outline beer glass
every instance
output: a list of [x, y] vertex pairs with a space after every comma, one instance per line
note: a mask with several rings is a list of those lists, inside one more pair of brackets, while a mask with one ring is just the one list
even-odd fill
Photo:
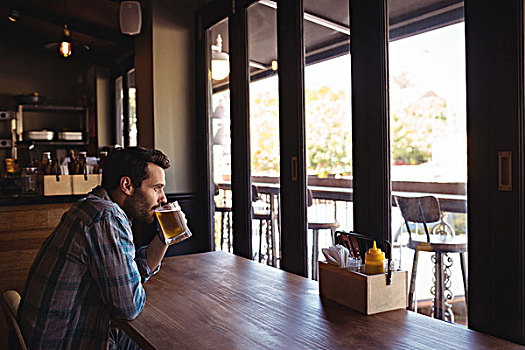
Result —
[[192, 234], [187, 226], [185, 216], [177, 202], [169, 203], [155, 210], [156, 216], [161, 228], [162, 234], [161, 238], [164, 237], [164, 243], [171, 245], [180, 242], [192, 236]]

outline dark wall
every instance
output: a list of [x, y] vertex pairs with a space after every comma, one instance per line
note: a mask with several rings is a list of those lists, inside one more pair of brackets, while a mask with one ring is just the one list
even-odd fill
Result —
[[[143, 0], [143, 25], [141, 34], [135, 37], [135, 70], [137, 94], [138, 142], [140, 146], [157, 148], [163, 151], [169, 158], [172, 165], [166, 172], [166, 186], [165, 190], [168, 194], [168, 201], [177, 200], [185, 213], [193, 235], [190, 239], [170, 247], [167, 255], [173, 255], [206, 251], [210, 250], [211, 237], [210, 232], [209, 203], [202, 201], [202, 191], [205, 187], [198, 184], [196, 179], [206, 179], [208, 175], [196, 169], [197, 159], [204, 159], [206, 154], [196, 151], [201, 145], [195, 139], [196, 129], [194, 76], [194, 29], [193, 14], [197, 7], [198, 3], [179, 0]], [[143, 239], [146, 244], [154, 235], [154, 228], [145, 228], [145, 233], [137, 235], [137, 239]]]
[[46, 104], [67, 105], [79, 105], [84, 81], [84, 73], [87, 68], [85, 64], [73, 59], [66, 59], [59, 56], [54, 50], [46, 51], [40, 48], [34, 48], [20, 44], [18, 45], [10, 42], [0, 41], [0, 84], [0, 108], [12, 109], [16, 108], [15, 101], [10, 96], [21, 94], [29, 94], [35, 91], [47, 97]]
[[[36, 92], [47, 98], [44, 103], [58, 105], [80, 105], [83, 91], [86, 64], [74, 59], [65, 59], [61, 57], [53, 50], [48, 51], [42, 48], [33, 47], [22, 43], [0, 40], [0, 109], [16, 110], [17, 104], [14, 96]], [[26, 120], [25, 127], [34, 130], [49, 129], [55, 126], [75, 128], [68, 124], [78, 125], [80, 119], [76, 118], [70, 121], [64, 121], [62, 117], [51, 113], [44, 117], [40, 116]], [[11, 139], [10, 122], [1, 121], [0, 126], [0, 139]], [[0, 161], [7, 157], [12, 157], [11, 148], [0, 148]]]
[[166, 192], [171, 193], [191, 193], [196, 191], [195, 129], [194, 70], [194, 29], [193, 14], [196, 9], [196, 3], [179, 0], [150, 0], [142, 2], [144, 9], [143, 15], [144, 21], [142, 33], [135, 38], [135, 71], [137, 94], [137, 109], [138, 145], [160, 149], [168, 156], [173, 167], [166, 171]]

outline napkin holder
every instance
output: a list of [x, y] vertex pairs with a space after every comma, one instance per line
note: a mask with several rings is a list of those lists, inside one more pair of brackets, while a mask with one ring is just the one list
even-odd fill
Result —
[[[398, 309], [404, 309], [407, 307], [408, 275], [407, 271], [393, 271], [389, 269], [387, 273], [368, 275], [361, 271], [356, 271], [335, 266], [323, 261], [319, 261], [319, 283], [320, 293], [322, 296], [367, 315]], [[368, 237], [354, 233], [338, 232], [339, 235], [360, 240], [373, 240]], [[391, 254], [389, 242], [378, 240], [385, 244], [388, 248], [387, 254], [390, 259]], [[351, 247], [347, 247], [353, 252], [356, 250]]]
[[340, 268], [322, 261], [319, 261], [319, 283], [320, 293], [322, 296], [362, 313], [368, 315], [398, 309], [405, 309], [407, 306], [407, 271], [398, 271], [392, 272], [390, 285], [386, 284], [387, 273], [381, 274], [367, 275], [362, 272]]

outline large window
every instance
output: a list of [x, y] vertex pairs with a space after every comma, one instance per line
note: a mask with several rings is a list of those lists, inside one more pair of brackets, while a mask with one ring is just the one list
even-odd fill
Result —
[[115, 132], [116, 140], [116, 144], [121, 145], [125, 145], [124, 139], [125, 127], [124, 104], [124, 100], [123, 77], [119, 76], [115, 81], [115, 105], [116, 127]]
[[352, 136], [351, 103], [351, 73], [349, 44], [350, 40], [349, 21], [349, 5], [347, 0], [332, 2], [330, 8], [321, 5], [318, 1], [306, 0], [304, 4], [304, 39], [306, 47], [305, 86], [305, 134], [308, 204], [307, 217], [308, 221], [307, 248], [308, 275], [317, 280], [317, 268], [318, 260], [324, 260], [321, 249], [334, 245], [335, 231], [340, 229], [348, 231], [353, 230], [353, 207], [351, 199], [352, 183]]
[[[415, 22], [412, 16], [405, 15], [418, 6], [415, 1], [388, 2], [393, 5], [390, 16], [389, 71], [390, 123], [391, 149], [391, 178], [393, 195], [406, 197], [433, 196], [439, 200], [442, 218], [449, 236], [453, 234], [465, 243], [467, 234], [466, 195], [467, 171], [466, 91], [465, 72], [465, 35], [462, 14], [450, 14], [438, 25], [430, 26], [437, 21], [434, 13], [428, 12], [428, 21]], [[446, 320], [466, 324], [465, 293], [459, 254], [450, 253], [443, 255], [443, 295]], [[413, 308], [424, 314], [434, 314], [436, 289], [434, 283], [438, 266], [434, 253], [420, 252], [419, 256]], [[405, 270], [411, 271], [414, 264], [414, 250], [409, 248], [409, 236], [400, 209], [395, 205], [392, 209], [392, 238], [395, 245], [394, 256]], [[427, 240], [422, 224], [411, 226], [412, 240]], [[427, 224], [431, 230], [440, 221]]]
[[230, 108], [228, 38], [228, 18], [209, 28], [206, 32], [208, 44], [208, 55], [210, 59], [209, 66], [208, 83], [210, 99], [210, 108], [208, 116], [211, 131], [210, 148], [211, 167], [213, 183], [215, 211], [214, 218], [214, 245], [216, 250], [221, 250], [232, 252], [233, 235], [232, 230], [233, 226], [232, 207], [231, 172], [231, 137], [230, 133], [231, 127]]
[[135, 69], [131, 69], [127, 74], [127, 80], [128, 102], [128, 107], [129, 129], [129, 146], [138, 146], [137, 135], [137, 121], [136, 96], [135, 73]]
[[280, 176], [279, 108], [279, 98], [277, 68], [277, 14], [273, 6], [269, 6], [267, 1], [256, 2], [247, 9], [249, 74], [250, 78], [249, 91], [249, 109], [252, 197], [252, 238], [253, 256], [255, 260], [276, 267], [280, 266], [280, 238], [281, 233], [279, 220]]
[[117, 145], [126, 147], [129, 146], [137, 146], [137, 121], [136, 102], [137, 98], [136, 94], [135, 75], [135, 69], [131, 69], [124, 74], [115, 79], [115, 139]]
[[[468, 301], [469, 325], [473, 328], [514, 339], [521, 339], [523, 308], [522, 244], [523, 236], [522, 150], [523, 82], [522, 11], [519, 3], [487, 7], [474, 1], [467, 3], [463, 27], [463, 2], [459, 0], [396, 0], [365, 2], [343, 0], [283, 2], [267, 0], [230, 3], [219, 0], [204, 6], [199, 13], [203, 32], [222, 17], [230, 19], [231, 50], [225, 49], [236, 64], [250, 60], [250, 69], [234, 67], [232, 80], [213, 82], [214, 95], [231, 89], [233, 154], [230, 186], [238, 205], [232, 209], [239, 228], [232, 236], [243, 238], [234, 245], [237, 254], [267, 262], [258, 248], [257, 228], [251, 229], [252, 208], [249, 183], [260, 167], [253, 158], [259, 156], [255, 147], [269, 123], [259, 130], [244, 127], [256, 122], [248, 92], [274, 79], [279, 84], [279, 184], [278, 219], [281, 227], [277, 266], [300, 275], [312, 275], [307, 266], [313, 258], [307, 226], [305, 193], [309, 187], [326, 187], [322, 193], [316, 188], [312, 195], [314, 204], [331, 205], [334, 200], [337, 210], [325, 212], [336, 217], [341, 229], [357, 231], [378, 239], [392, 239], [394, 257], [403, 269], [412, 270], [414, 252], [409, 247], [402, 216], [392, 195], [409, 197], [431, 195], [439, 199], [445, 223], [465, 242], [468, 235], [470, 267], [468, 296], [461, 280], [460, 262], [450, 253], [453, 262], [446, 273], [452, 275], [445, 283], [455, 297], [445, 301], [452, 306], [454, 322], [466, 324], [465, 305]], [[331, 131], [322, 136], [323, 127], [318, 126], [326, 112], [317, 109], [312, 77], [313, 71], [346, 58], [339, 45], [349, 25], [351, 34], [352, 91], [333, 98], [328, 109], [341, 104], [350, 94], [352, 101], [351, 128], [353, 137], [347, 142], [344, 128], [338, 128], [339, 113], [324, 124]], [[433, 268], [438, 264], [426, 254], [420, 256], [415, 292], [418, 312], [432, 313]], [[341, 139], [337, 144], [352, 156], [334, 167], [330, 162], [340, 154], [326, 156], [329, 161], [318, 161], [314, 145], [326, 136]], [[249, 28], [253, 20], [249, 3], [277, 10], [277, 31], [267, 30], [261, 21], [259, 41], [249, 37], [260, 28]], [[209, 118], [215, 108], [202, 91], [211, 91], [211, 80], [206, 80], [209, 68], [200, 64], [198, 84], [198, 124]], [[503, 175], [496, 156], [500, 152], [512, 152], [512, 191], [497, 188], [498, 177]], [[274, 48], [262, 44], [273, 41], [275, 32], [280, 55], [275, 61], [279, 79], [267, 67], [272, 61], [259, 59], [257, 50], [274, 54]], [[497, 272], [498, 251], [512, 251], [511, 260], [517, 268]], [[344, 205], [331, 198], [315, 204], [316, 197], [337, 191], [345, 195]], [[341, 66], [332, 66], [322, 78], [333, 88], [332, 75], [345, 74]], [[198, 141], [208, 141], [216, 131], [201, 128]], [[353, 215], [344, 220], [339, 211], [346, 206], [353, 208]], [[411, 225], [415, 238], [424, 238], [422, 226]], [[465, 110], [466, 74], [469, 84], [468, 119]], [[315, 30], [315, 22], [320, 27], [331, 28], [329, 36]], [[208, 171], [210, 158], [200, 161], [200, 169]], [[197, 48], [202, 57], [203, 40], [199, 31]], [[344, 22], [348, 12], [340, 9], [351, 6], [350, 21]], [[320, 148], [330, 155], [330, 144], [324, 143]], [[251, 74], [256, 69], [265, 74], [256, 77]], [[272, 152], [264, 155], [269, 166]], [[206, 46], [216, 42], [207, 36]], [[488, 269], [475, 269], [484, 262]], [[507, 282], [512, 288], [497, 288]], [[487, 312], [491, 323], [481, 316]], [[468, 197], [464, 186], [469, 181]], [[465, 71], [465, 48], [468, 67]]]

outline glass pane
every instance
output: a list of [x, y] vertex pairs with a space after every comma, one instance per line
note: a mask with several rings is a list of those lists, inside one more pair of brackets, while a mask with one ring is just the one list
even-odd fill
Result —
[[124, 112], [123, 101], [124, 97], [123, 84], [123, 77], [121, 76], [115, 80], [115, 101], [116, 111], [115, 115], [116, 119], [116, 143], [121, 146], [124, 146], [124, 115], [123, 110]]
[[135, 69], [131, 69], [127, 74], [128, 93], [129, 103], [128, 112], [129, 110], [129, 146], [137, 146], [137, 125], [136, 102], [136, 96], [135, 73]]
[[[422, 2], [413, 0], [393, 1], [389, 2], [389, 68], [392, 195], [406, 197], [434, 196], [439, 201], [440, 207], [434, 210], [422, 201], [413, 202], [419, 221], [424, 217], [430, 232], [435, 226], [441, 235], [437, 237], [425, 233], [424, 224], [409, 222], [411, 234], [407, 230], [403, 218], [410, 218], [406, 212], [404, 217], [395, 202], [392, 211], [392, 226], [393, 256], [400, 262], [402, 269], [412, 271], [415, 242], [439, 239], [441, 243], [457, 240], [466, 248], [467, 223], [466, 210], [467, 153], [465, 57], [463, 2], [450, 6], [440, 5], [441, 1]], [[453, 250], [443, 258], [444, 283], [435, 283], [434, 269], [439, 269], [438, 259], [425, 251], [419, 254], [413, 307], [419, 312], [440, 318], [440, 304], [444, 303], [443, 319], [466, 325], [465, 294], [460, 259], [457, 249]], [[443, 291], [443, 301], [435, 300], [436, 288]], [[433, 211], [438, 215], [432, 220]]]
[[228, 42], [228, 20], [224, 19], [207, 30], [206, 35], [209, 45], [208, 53], [209, 61], [209, 79], [208, 83], [210, 100], [210, 109], [208, 113], [210, 122], [211, 138], [210, 142], [212, 175], [215, 186], [215, 213], [214, 217], [215, 249], [232, 252], [232, 203], [231, 180], [231, 151], [230, 118], [229, 71]]
[[247, 9], [248, 35], [248, 50], [250, 82], [249, 86], [250, 110], [250, 140], [251, 156], [253, 228], [252, 235], [253, 259], [260, 262], [276, 267], [280, 266], [279, 188], [280, 178], [279, 120], [278, 105], [277, 44], [277, 14], [274, 2], [262, 1], [254, 4]]
[[[329, 6], [314, 0], [304, 0], [304, 39], [306, 50], [305, 85], [305, 98], [306, 148], [309, 202], [307, 211], [308, 223], [308, 234], [307, 238], [309, 277], [317, 279], [317, 259], [325, 260], [320, 250], [335, 244], [334, 239], [335, 231], [340, 229], [348, 231], [353, 230], [352, 181], [351, 77], [349, 42], [349, 0], [331, 1]], [[317, 17], [330, 18], [330, 21], [317, 21]]]

